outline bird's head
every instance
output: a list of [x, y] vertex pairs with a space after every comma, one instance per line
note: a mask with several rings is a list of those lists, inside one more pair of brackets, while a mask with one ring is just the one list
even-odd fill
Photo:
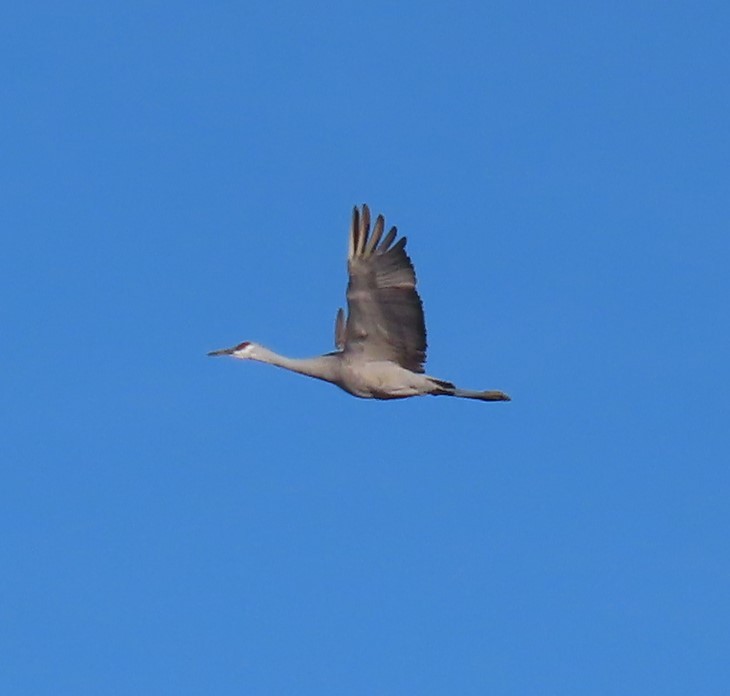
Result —
[[209, 356], [216, 356], [229, 355], [235, 358], [242, 359], [250, 359], [254, 357], [257, 346], [258, 345], [252, 342], [245, 341], [231, 348], [221, 349], [212, 351], [207, 354]]

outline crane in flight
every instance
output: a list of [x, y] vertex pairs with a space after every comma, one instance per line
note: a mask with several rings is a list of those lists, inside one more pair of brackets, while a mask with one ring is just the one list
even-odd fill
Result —
[[354, 207], [350, 232], [348, 262], [349, 281], [347, 291], [348, 316], [346, 320], [342, 307], [337, 312], [335, 326], [335, 351], [313, 358], [295, 359], [282, 356], [254, 342], [245, 341], [233, 347], [209, 352], [209, 356], [227, 355], [239, 359], [248, 359], [270, 364], [335, 384], [348, 393], [361, 398], [394, 399], [425, 395], [443, 395], [485, 401], [509, 401], [511, 397], [500, 391], [476, 391], [457, 388], [453, 383], [424, 374], [427, 343], [422, 303], [416, 289], [416, 278], [413, 265], [405, 250], [406, 238], [402, 237], [396, 241], [397, 229], [393, 226], [383, 238], [384, 216], [378, 215], [371, 233], [369, 207], [363, 204], [361, 211]]

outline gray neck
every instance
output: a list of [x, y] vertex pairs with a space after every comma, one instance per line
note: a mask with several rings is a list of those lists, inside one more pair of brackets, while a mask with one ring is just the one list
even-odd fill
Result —
[[262, 346], [256, 346], [255, 352], [250, 355], [251, 359], [270, 364], [302, 374], [335, 383], [338, 379], [340, 359], [338, 355], [325, 355], [301, 359], [290, 358], [278, 354]]

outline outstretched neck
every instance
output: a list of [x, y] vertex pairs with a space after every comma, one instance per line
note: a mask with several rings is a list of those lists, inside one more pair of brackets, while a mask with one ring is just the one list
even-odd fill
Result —
[[339, 357], [335, 354], [299, 359], [286, 357], [257, 344], [255, 350], [249, 355], [250, 359], [284, 368], [301, 374], [332, 382], [337, 380], [338, 374]]

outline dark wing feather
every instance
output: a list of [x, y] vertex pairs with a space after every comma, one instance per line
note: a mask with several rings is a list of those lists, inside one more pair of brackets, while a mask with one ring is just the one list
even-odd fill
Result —
[[346, 328], [344, 312], [343, 308], [339, 308], [336, 316], [335, 327], [335, 347], [339, 350], [344, 349], [345, 344]]
[[405, 251], [406, 237], [401, 238], [390, 248], [398, 232], [393, 227], [380, 243], [384, 222], [382, 216], [378, 216], [373, 235], [368, 240], [370, 215], [368, 207], [363, 205], [361, 214], [356, 207], [353, 212], [348, 262], [349, 282], [347, 290], [348, 312], [345, 335], [345, 350], [349, 352], [361, 352], [367, 360], [385, 360], [395, 362], [414, 372], [423, 372], [426, 355], [426, 332], [422, 303], [416, 289], [416, 277], [412, 263]]

